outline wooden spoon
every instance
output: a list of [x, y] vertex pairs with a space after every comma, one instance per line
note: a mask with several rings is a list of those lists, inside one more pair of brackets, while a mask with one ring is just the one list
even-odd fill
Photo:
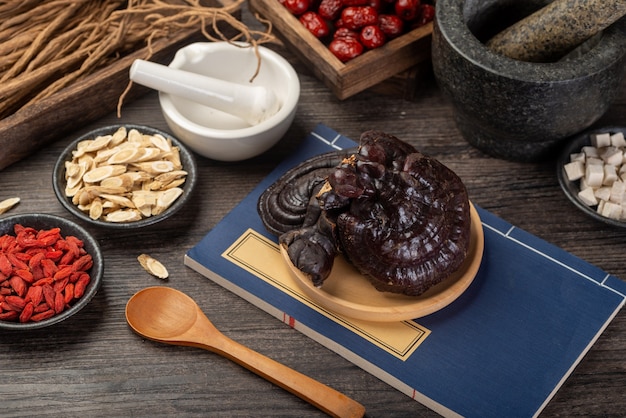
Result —
[[313, 379], [287, 367], [228, 338], [212, 324], [192, 298], [177, 290], [166, 287], [150, 287], [137, 292], [128, 302], [126, 308], [126, 319], [132, 329], [147, 339], [174, 345], [189, 346], [205, 349], [214, 352], [232, 360], [253, 372], [294, 394], [332, 416], [341, 417], [362, 417], [366, 411], [362, 405], [339, 392]]

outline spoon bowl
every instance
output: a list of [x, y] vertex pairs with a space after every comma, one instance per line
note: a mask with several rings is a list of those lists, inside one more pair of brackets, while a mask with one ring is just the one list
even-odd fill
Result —
[[191, 297], [177, 290], [166, 287], [158, 286], [143, 289], [130, 298], [126, 307], [126, 318], [129, 325], [135, 332], [150, 340], [174, 345], [191, 346], [214, 352], [232, 360], [253, 372], [285, 389], [331, 415], [339, 417], [362, 417], [366, 411], [362, 405], [337, 391], [313, 379], [287, 367], [228, 338], [214, 326]]

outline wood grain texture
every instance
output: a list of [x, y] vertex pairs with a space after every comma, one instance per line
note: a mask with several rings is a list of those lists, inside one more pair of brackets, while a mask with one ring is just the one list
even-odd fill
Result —
[[[195, 348], [167, 346], [142, 339], [129, 328], [124, 319], [125, 304], [133, 294], [144, 287], [164, 284], [144, 271], [135, 258], [145, 252], [162, 261], [171, 273], [167, 284], [192, 295], [217, 328], [232, 339], [346, 394], [365, 406], [367, 417], [433, 417], [437, 415], [344, 359], [183, 265], [183, 254], [200, 239], [320, 122], [356, 139], [365, 129], [380, 129], [396, 135], [452, 167], [466, 183], [472, 201], [509, 222], [556, 245], [621, 278], [626, 278], [626, 231], [614, 229], [589, 219], [570, 204], [559, 188], [553, 161], [531, 164], [514, 163], [489, 157], [467, 144], [454, 126], [452, 109], [431, 78], [426, 78], [415, 101], [408, 102], [366, 91], [340, 102], [295, 56], [279, 48], [294, 64], [301, 78], [302, 94], [294, 124], [280, 143], [264, 155], [246, 162], [225, 164], [198, 157], [199, 180], [194, 199], [171, 220], [142, 231], [114, 232], [89, 228], [100, 242], [106, 263], [103, 286], [90, 305], [68, 321], [48, 329], [24, 333], [0, 332], [0, 392], [2, 396], [2, 417], [191, 416], [326, 416], [309, 404], [235, 364], [216, 355]], [[626, 312], [619, 313], [542, 413], [543, 417], [572, 416], [622, 416], [626, 408]], [[144, 124], [167, 130], [155, 94], [150, 94], [124, 107], [120, 121], [112, 112], [90, 125], [73, 125], [73, 132], [40, 149], [27, 158], [0, 171], [0, 199], [19, 196], [23, 201], [9, 213], [43, 212], [71, 217], [55, 199], [52, 187], [52, 171], [56, 157], [74, 137], [93, 128], [120, 122]], [[626, 84], [614, 104], [597, 125], [626, 125]]]

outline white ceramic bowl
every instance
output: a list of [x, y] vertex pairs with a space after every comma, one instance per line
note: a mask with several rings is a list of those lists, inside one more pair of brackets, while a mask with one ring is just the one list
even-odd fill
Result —
[[[251, 84], [263, 86], [272, 89], [280, 103], [280, 108], [276, 114], [258, 124], [251, 126], [239, 118], [183, 98], [164, 93], [158, 93], [162, 111], [168, 125], [174, 134], [192, 150], [205, 157], [222, 161], [238, 161], [247, 159], [265, 152], [279, 141], [286, 132], [294, 119], [300, 92], [300, 85], [298, 77], [292, 66], [282, 56], [260, 45], [258, 49], [261, 59], [260, 70]], [[249, 85], [257, 67], [258, 60], [253, 48], [241, 44], [237, 46], [224, 42], [202, 42], [191, 44], [178, 50], [169, 67], [188, 71], [220, 79]]]

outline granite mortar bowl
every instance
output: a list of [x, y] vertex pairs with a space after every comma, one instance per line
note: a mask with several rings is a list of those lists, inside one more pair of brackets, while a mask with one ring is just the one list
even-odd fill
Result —
[[[281, 56], [272, 50], [258, 45], [258, 57], [254, 49], [243, 43], [232, 44], [227, 42], [198, 42], [186, 46], [178, 50], [169, 67], [232, 82], [264, 87], [273, 90], [280, 104], [279, 110], [272, 116], [252, 126], [240, 118], [184, 98], [161, 92], [159, 94], [160, 105], [165, 119], [172, 132], [193, 151], [205, 157], [226, 162], [246, 160], [267, 151], [283, 137], [294, 119], [300, 94], [300, 83], [294, 68]], [[259, 71], [255, 74], [260, 59]]]
[[6, 330], [25, 331], [47, 327], [62, 322], [82, 310], [93, 298], [101, 286], [104, 270], [104, 260], [98, 242], [82, 227], [77, 224], [62, 217], [48, 214], [34, 213], [30, 214], [18, 214], [0, 218], [0, 236], [9, 235], [15, 235], [13, 227], [17, 224], [39, 230], [47, 230], [58, 227], [62, 237], [73, 236], [83, 241], [83, 247], [93, 260], [93, 265], [88, 271], [91, 278], [82, 297], [73, 302], [71, 306], [63, 311], [47, 319], [36, 322], [17, 322], [0, 320], [0, 330]]
[[454, 107], [457, 127], [468, 142], [488, 154], [503, 159], [525, 162], [542, 160], [552, 156], [567, 138], [589, 127], [605, 113], [618, 92], [625, 73], [626, 51], [626, 18], [622, 18], [605, 30], [587, 41], [573, 53], [554, 62], [538, 63], [515, 60], [493, 52], [483, 43], [505, 28], [549, 3], [545, 0], [531, 0], [524, 2], [513, 0], [438, 0], [433, 38], [433, 69], [437, 82]]

